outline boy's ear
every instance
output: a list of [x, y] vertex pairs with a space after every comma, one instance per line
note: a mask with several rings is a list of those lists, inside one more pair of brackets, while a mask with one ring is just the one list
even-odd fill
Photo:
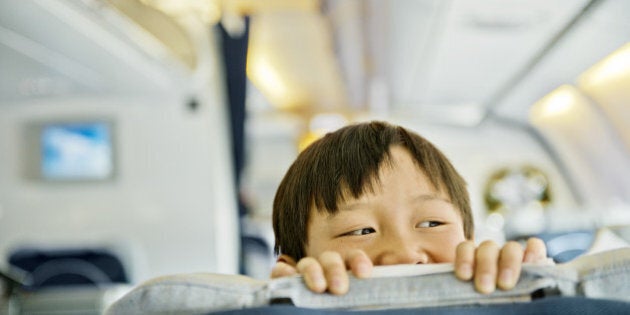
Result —
[[297, 262], [291, 257], [285, 254], [280, 254], [282, 255], [279, 255], [276, 262], [282, 262], [294, 267], [297, 265]]

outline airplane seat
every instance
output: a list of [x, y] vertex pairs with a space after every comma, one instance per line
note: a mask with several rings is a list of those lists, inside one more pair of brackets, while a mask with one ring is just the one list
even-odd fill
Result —
[[592, 254], [600, 252], [605, 251], [621, 248], [630, 247], [630, 225], [621, 225], [619, 226], [613, 226], [601, 228], [597, 230], [594, 241], [593, 242], [586, 254]]
[[544, 241], [547, 248], [548, 257], [553, 259], [557, 263], [565, 263], [584, 255], [589, 255], [605, 251], [623, 248], [630, 247], [630, 226], [617, 226], [613, 227], [604, 227], [596, 229], [549, 233], [542, 233], [535, 236]]
[[106, 249], [88, 248], [57, 249], [20, 248], [10, 253], [8, 259], [10, 268], [14, 268], [26, 276], [27, 282], [22, 289], [29, 290], [35, 290], [48, 287], [71, 286], [100, 286], [110, 284], [125, 284], [129, 283], [128, 273], [120, 258], [114, 253]]
[[581, 230], [577, 231], [560, 232], [550, 233], [542, 233], [535, 236], [543, 240], [547, 248], [547, 253], [548, 257], [553, 259], [554, 262], [559, 263], [564, 263], [572, 260], [588, 252], [594, 241], [596, 236], [596, 231], [592, 230]]

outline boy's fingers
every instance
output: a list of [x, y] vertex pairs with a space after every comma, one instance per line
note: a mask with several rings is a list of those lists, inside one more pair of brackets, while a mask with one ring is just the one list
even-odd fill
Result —
[[319, 262], [315, 258], [311, 257], [305, 257], [298, 262], [297, 267], [298, 272], [303, 275], [306, 286], [311, 290], [318, 293], [321, 293], [325, 291], [327, 287], [326, 278], [325, 280], [323, 269]]
[[347, 267], [351, 270], [355, 277], [360, 278], [365, 278], [370, 277], [372, 271], [373, 265], [371, 260], [364, 251], [355, 249], [350, 251], [346, 257]]
[[288, 264], [284, 262], [277, 262], [273, 268], [271, 274], [271, 278], [276, 278], [294, 275], [298, 272], [297, 271], [295, 267]]
[[474, 280], [477, 291], [484, 293], [491, 293], [496, 289], [497, 269], [497, 264], [499, 256], [499, 248], [497, 244], [491, 241], [483, 241], [477, 249], [476, 254], [475, 273]]
[[498, 268], [499, 275], [497, 281], [498, 287], [504, 290], [512, 289], [516, 284], [517, 281], [520, 276], [521, 269], [521, 265], [523, 258], [523, 251], [522, 247], [518, 242], [510, 241], [505, 244], [500, 253]]
[[472, 279], [473, 275], [474, 266], [475, 260], [475, 251], [476, 247], [473, 241], [466, 241], [459, 244], [456, 249], [455, 268], [455, 274], [459, 279], [467, 281]]
[[545, 243], [541, 239], [532, 237], [528, 239], [523, 260], [524, 263], [534, 263], [545, 262], [547, 259], [547, 255]]
[[319, 261], [322, 267], [330, 293], [335, 294], [344, 294], [348, 291], [349, 285], [349, 280], [345, 264], [341, 256], [338, 252], [326, 251], [319, 256]]

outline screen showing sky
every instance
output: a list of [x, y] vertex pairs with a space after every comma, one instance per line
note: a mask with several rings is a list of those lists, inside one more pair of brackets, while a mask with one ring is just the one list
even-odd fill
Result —
[[110, 178], [113, 172], [112, 144], [109, 124], [99, 122], [95, 123], [79, 123], [57, 124], [44, 126], [41, 133], [42, 155], [42, 161], [41, 165], [42, 175], [45, 179], [60, 180], [97, 180]]

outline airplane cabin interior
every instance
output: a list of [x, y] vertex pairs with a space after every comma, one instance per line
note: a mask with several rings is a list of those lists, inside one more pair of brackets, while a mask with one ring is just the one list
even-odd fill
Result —
[[[475, 243], [491, 240], [499, 244], [537, 237], [545, 242], [548, 258], [559, 266], [598, 253], [630, 247], [630, 1], [620, 0], [392, 0], [0, 0], [0, 314], [99, 314], [141, 284], [169, 275], [203, 273], [241, 276], [267, 282], [276, 260], [271, 220], [275, 193], [281, 180], [299, 153], [325, 134], [354, 123], [376, 120], [403, 126], [429, 139], [447, 156], [466, 181], [475, 223]], [[206, 307], [191, 313], [211, 312]]]

